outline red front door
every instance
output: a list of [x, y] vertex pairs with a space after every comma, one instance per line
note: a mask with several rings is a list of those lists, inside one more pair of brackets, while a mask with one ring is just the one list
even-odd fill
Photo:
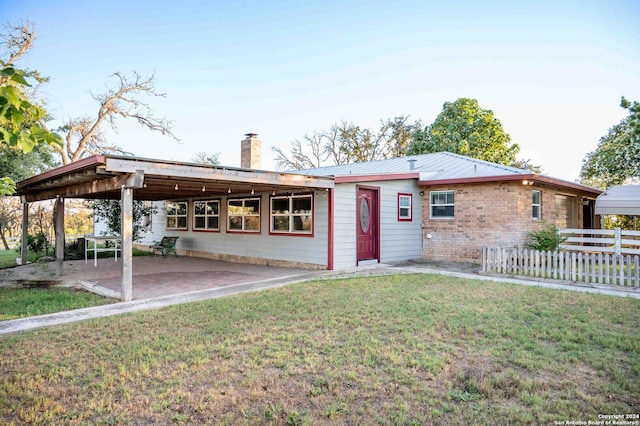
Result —
[[364, 188], [357, 188], [357, 261], [374, 259], [378, 259], [378, 192], [376, 189]]

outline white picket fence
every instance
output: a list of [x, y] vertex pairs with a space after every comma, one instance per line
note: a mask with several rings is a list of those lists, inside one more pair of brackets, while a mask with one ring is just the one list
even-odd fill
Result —
[[640, 255], [640, 231], [622, 230], [618, 227], [613, 230], [587, 229], [566, 229], [560, 230], [560, 236], [565, 238], [560, 247], [561, 250], [577, 251], [583, 252], [608, 253], [616, 255]]
[[549, 279], [589, 284], [602, 284], [640, 288], [640, 255], [618, 255], [606, 253], [594, 253], [528, 250], [511, 247], [498, 248], [492, 247], [484, 247], [482, 253], [482, 269], [483, 273], [503, 274], [541, 279]]

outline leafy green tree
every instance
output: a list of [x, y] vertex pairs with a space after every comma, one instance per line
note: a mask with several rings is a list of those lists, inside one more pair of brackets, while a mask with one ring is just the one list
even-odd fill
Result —
[[[0, 144], [17, 150], [24, 153], [30, 153], [36, 146], [44, 144], [57, 147], [62, 145], [62, 138], [55, 133], [48, 131], [44, 123], [48, 116], [42, 105], [37, 104], [31, 100], [27, 90], [32, 86], [26, 79], [33, 78], [38, 82], [45, 80], [36, 73], [16, 68], [14, 64], [31, 46], [34, 39], [33, 27], [28, 23], [8, 28], [8, 32], [3, 36], [7, 59], [0, 59]], [[8, 175], [0, 179], [0, 195], [13, 194], [15, 187], [15, 183]]]
[[505, 165], [515, 165], [517, 161], [516, 157], [520, 149], [519, 145], [512, 142], [511, 138], [504, 130], [501, 123], [494, 115], [492, 111], [481, 108], [477, 100], [466, 98], [460, 98], [453, 102], [445, 102], [442, 111], [431, 125], [414, 132], [412, 141], [407, 152], [412, 155], [417, 154], [447, 151]]
[[[121, 204], [119, 200], [97, 200], [93, 202], [94, 213], [95, 217], [106, 224], [107, 228], [105, 235], [120, 235], [121, 229]], [[152, 203], [141, 201], [134, 201], [133, 206], [133, 226], [132, 237], [133, 241], [138, 241], [142, 238], [142, 234], [149, 226], [148, 218], [157, 212], [157, 208]]]
[[582, 183], [602, 189], [621, 184], [638, 182], [640, 178], [640, 105], [636, 102], [630, 102], [623, 97], [620, 105], [629, 111], [629, 115], [614, 126], [600, 140], [596, 150], [587, 154], [583, 160], [580, 177]]
[[59, 165], [55, 152], [49, 145], [39, 144], [34, 147], [30, 152], [26, 153], [19, 149], [5, 145], [0, 145], [0, 176], [7, 176], [17, 182], [35, 175], [46, 171]]

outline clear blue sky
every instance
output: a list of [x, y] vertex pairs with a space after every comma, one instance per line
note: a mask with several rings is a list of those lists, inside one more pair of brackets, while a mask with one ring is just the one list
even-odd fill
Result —
[[42, 90], [57, 121], [80, 115], [94, 115], [97, 108], [89, 93], [103, 93], [112, 73], [136, 71], [146, 75], [155, 72], [157, 89], [168, 97], [148, 99], [157, 114], [173, 120], [180, 142], [141, 129], [137, 124], [120, 122], [118, 134], [109, 133], [110, 140], [139, 156], [188, 161], [198, 152], [221, 153], [221, 164], [239, 166], [240, 140], [246, 132], [256, 132], [263, 142], [263, 168], [274, 169], [271, 145], [287, 150], [292, 140], [345, 119], [361, 126], [377, 128], [380, 120], [403, 114], [430, 124], [442, 109], [442, 103], [462, 97], [477, 98], [483, 108], [492, 109], [514, 141], [521, 145], [521, 156], [542, 165], [547, 174], [570, 180], [577, 179], [584, 154], [595, 149], [600, 138], [627, 114], [619, 105], [621, 95], [640, 102], [640, 4], [639, 0], [567, 1], [342, 1], [150, 1], [0, 0], [0, 16], [3, 22], [33, 21], [38, 38], [32, 51], [19, 65], [38, 70], [52, 79]]

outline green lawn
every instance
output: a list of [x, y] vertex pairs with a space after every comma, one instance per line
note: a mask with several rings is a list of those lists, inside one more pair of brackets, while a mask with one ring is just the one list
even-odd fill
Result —
[[0, 269], [16, 266], [16, 259], [20, 255], [14, 250], [0, 250]]
[[400, 275], [302, 283], [273, 290], [78, 323], [0, 338], [0, 423], [7, 424], [358, 424], [403, 425], [418, 424], [552, 424], [556, 421], [597, 421], [599, 414], [640, 413], [640, 300], [426, 275]]
[[115, 301], [89, 292], [68, 288], [35, 288], [13, 289], [4, 289], [0, 288], [0, 321], [4, 321], [19, 318], [52, 313], [112, 303]]

